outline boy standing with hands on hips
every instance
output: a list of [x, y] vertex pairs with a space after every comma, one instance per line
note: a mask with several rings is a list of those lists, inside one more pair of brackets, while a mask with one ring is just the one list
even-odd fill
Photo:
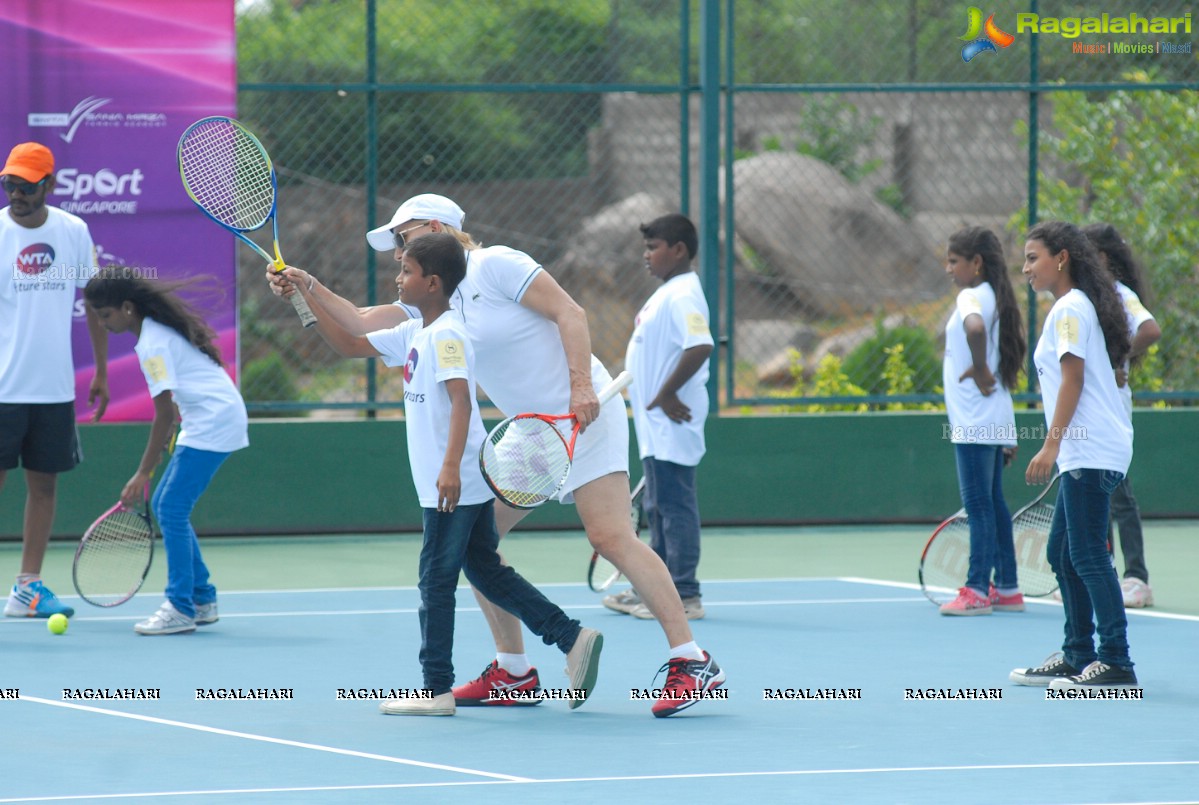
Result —
[[[665, 562], [682, 602], [687, 620], [701, 619], [705, 615], [696, 574], [700, 557], [700, 524], [696, 486], [696, 469], [705, 452], [704, 426], [708, 412], [709, 360], [714, 344], [708, 321], [709, 309], [699, 278], [691, 265], [699, 245], [694, 223], [681, 214], [668, 214], [640, 227], [645, 243], [644, 259], [647, 270], [662, 283], [639, 311], [626, 354], [626, 368], [634, 377], [629, 394], [645, 481], [644, 506], [651, 534], [651, 547]], [[634, 589], [603, 598], [604, 606], [645, 620], [655, 617]]]

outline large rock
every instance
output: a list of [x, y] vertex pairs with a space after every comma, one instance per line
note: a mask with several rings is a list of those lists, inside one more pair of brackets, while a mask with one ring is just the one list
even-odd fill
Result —
[[945, 280], [933, 248], [909, 223], [863, 188], [853, 185], [831, 166], [814, 158], [795, 153], [771, 152], [734, 163], [735, 213], [740, 271], [753, 271], [771, 281], [785, 285], [810, 314], [839, 315], [874, 311], [884, 304], [904, 304], [938, 298], [944, 294]]

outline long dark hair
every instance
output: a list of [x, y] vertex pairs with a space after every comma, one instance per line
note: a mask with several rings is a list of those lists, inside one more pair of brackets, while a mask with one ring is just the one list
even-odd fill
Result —
[[84, 287], [84, 299], [94, 307], [108, 307], [117, 308], [128, 302], [144, 317], [149, 317], [175, 330], [189, 342], [219, 365], [223, 365], [219, 350], [215, 343], [215, 334], [195, 309], [173, 292], [190, 284], [191, 281], [161, 282], [144, 278], [138, 270], [127, 267], [102, 268]]
[[1082, 228], [1084, 233], [1099, 253], [1106, 255], [1108, 268], [1116, 279], [1132, 290], [1145, 305], [1149, 305], [1150, 301], [1147, 297], [1152, 293], [1144, 279], [1142, 270], [1132, 251], [1115, 227], [1107, 223], [1093, 223]]
[[1075, 286], [1085, 294], [1094, 306], [1105, 339], [1107, 352], [1113, 368], [1121, 367], [1132, 345], [1122, 302], [1115, 288], [1115, 279], [1099, 260], [1097, 251], [1085, 234], [1075, 225], [1059, 221], [1038, 223], [1028, 232], [1027, 239], [1043, 242], [1050, 254], [1057, 254], [1064, 250], [1069, 254], [1068, 270]]
[[999, 329], [999, 372], [1002, 383], [1009, 390], [1014, 388], [1023, 363], [1027, 346], [1022, 313], [1016, 299], [1000, 241], [993, 232], [982, 227], [971, 226], [954, 233], [948, 240], [948, 250], [969, 260], [977, 256], [981, 257], [984, 278], [991, 286], [995, 294]]

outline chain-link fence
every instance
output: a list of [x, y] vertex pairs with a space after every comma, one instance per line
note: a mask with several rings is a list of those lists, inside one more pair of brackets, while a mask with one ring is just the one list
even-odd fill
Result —
[[[677, 209], [719, 224], [700, 263], [722, 342], [714, 372], [722, 405], [767, 410], [939, 405], [944, 325], [955, 293], [943, 269], [947, 238], [963, 225], [985, 225], [1001, 236], [1034, 341], [1046, 306], [1028, 295], [1018, 270], [1029, 220], [1109, 221], [1119, 228], [1142, 262], [1164, 337], [1133, 374], [1138, 401], [1187, 404], [1199, 399], [1199, 279], [1196, 275], [1199, 214], [1199, 73], [1182, 0], [1167, 0], [1117, 18], [1071, 2], [998, 3], [985, 9], [933, 0], [865, 0], [842, 6], [822, 0], [699, 0], [515, 0], [502, 4], [445, 0], [263, 0], [239, 3], [239, 114], [265, 141], [280, 169], [280, 224], [285, 256], [357, 305], [394, 300], [392, 256], [371, 253], [362, 235], [419, 191], [448, 194], [467, 211], [465, 229], [485, 244], [502, 243], [532, 254], [589, 312], [594, 351], [613, 370], [620, 368], [636, 311], [656, 285], [643, 266], [639, 223]], [[345, 408], [368, 411], [400, 406], [399, 375], [368, 362], [339, 360], [315, 333], [300, 331], [288, 306], [270, 297], [250, 254], [242, 249], [242, 387], [256, 413]], [[719, 59], [717, 87], [703, 67]], [[1023, 397], [1036, 399], [1024, 376]]]

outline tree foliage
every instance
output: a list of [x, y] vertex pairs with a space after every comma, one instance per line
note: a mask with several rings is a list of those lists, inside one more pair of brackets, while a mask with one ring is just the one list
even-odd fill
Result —
[[[1054, 93], [1052, 129], [1041, 132], [1043, 166], [1038, 187], [1039, 220], [1061, 219], [1077, 223], [1108, 222], [1117, 228], [1139, 258], [1154, 296], [1152, 311], [1163, 331], [1162, 349], [1133, 371], [1133, 389], [1184, 390], [1199, 388], [1199, 372], [1195, 344], [1199, 342], [1199, 261], [1199, 178], [1194, 167], [1199, 161], [1199, 92], [1146, 90], [1088, 95], [1081, 93]], [[1027, 209], [1012, 219], [1014, 227], [1022, 227], [1027, 219]], [[1132, 73], [1127, 79], [1146, 83], [1151, 78], [1146, 73]]]

